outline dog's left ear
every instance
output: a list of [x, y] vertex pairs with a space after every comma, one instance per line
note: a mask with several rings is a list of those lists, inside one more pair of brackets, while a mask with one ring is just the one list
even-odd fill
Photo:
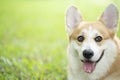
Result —
[[103, 13], [99, 19], [99, 21], [103, 22], [105, 25], [105, 26], [114, 31], [118, 30], [117, 29], [117, 25], [118, 23], [119, 13], [117, 8], [114, 4], [110, 4]]

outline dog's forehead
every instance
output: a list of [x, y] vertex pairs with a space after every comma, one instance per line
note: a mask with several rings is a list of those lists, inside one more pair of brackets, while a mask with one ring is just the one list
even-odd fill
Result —
[[100, 35], [100, 32], [96, 29], [91, 26], [93, 25], [89, 25], [87, 28], [83, 28], [80, 33], [81, 36], [81, 34], [84, 35], [91, 36], [95, 36]]
[[99, 31], [100, 32], [102, 28], [103, 30], [101, 31], [105, 30], [103, 28], [103, 26], [105, 26], [100, 23], [96, 22], [81, 22], [78, 26], [78, 30], [80, 30], [80, 32], [84, 31], [85, 32], [89, 32], [87, 31], [92, 32], [98, 32]]
[[109, 37], [109, 33], [107, 27], [106, 29], [105, 25], [100, 22], [81, 22], [76, 28], [76, 30], [75, 28], [72, 34], [71, 33], [70, 39], [73, 38], [74, 39], [80, 35], [85, 35], [90, 36], [94, 37], [92, 36], [103, 35], [105, 37]]

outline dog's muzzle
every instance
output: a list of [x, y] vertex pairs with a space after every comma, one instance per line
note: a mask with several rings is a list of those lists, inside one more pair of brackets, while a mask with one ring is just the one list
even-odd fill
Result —
[[84, 50], [83, 55], [85, 58], [85, 60], [81, 60], [83, 63], [83, 67], [84, 71], [88, 73], [92, 73], [93, 72], [95, 68], [97, 63], [101, 60], [104, 54], [105, 50], [103, 50], [101, 55], [97, 61], [92, 61], [90, 60], [92, 57], [94, 55], [92, 51], [87, 52], [89, 51], [85, 51]]

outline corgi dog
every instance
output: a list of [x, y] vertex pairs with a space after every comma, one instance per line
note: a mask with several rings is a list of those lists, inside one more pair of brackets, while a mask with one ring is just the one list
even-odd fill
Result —
[[68, 67], [68, 80], [120, 80], [120, 42], [116, 35], [118, 21], [119, 15], [117, 7], [113, 4], [110, 4], [99, 18], [99, 19], [93, 22], [84, 21], [82, 16], [78, 9], [74, 6], [71, 6], [67, 9], [66, 14], [66, 29], [69, 40], [69, 44], [67, 49], [69, 69]]

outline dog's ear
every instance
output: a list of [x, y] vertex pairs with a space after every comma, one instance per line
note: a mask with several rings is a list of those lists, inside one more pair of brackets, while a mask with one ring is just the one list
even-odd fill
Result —
[[99, 20], [105, 24], [107, 28], [108, 27], [109, 29], [113, 29], [111, 30], [115, 31], [117, 30], [117, 27], [119, 15], [117, 7], [113, 4], [110, 4], [103, 13], [99, 19]]
[[81, 23], [82, 19], [82, 18], [79, 11], [78, 10], [75, 6], [71, 6], [67, 9], [66, 16], [66, 26], [67, 28], [66, 29], [69, 36], [75, 28], [76, 28], [80, 21]]

